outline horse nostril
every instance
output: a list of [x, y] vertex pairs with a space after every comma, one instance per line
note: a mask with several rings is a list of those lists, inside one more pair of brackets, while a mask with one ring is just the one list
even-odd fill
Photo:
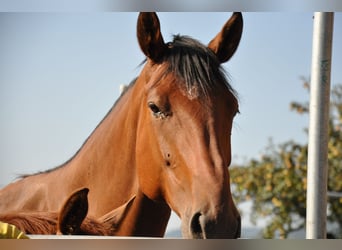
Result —
[[191, 228], [191, 232], [193, 237], [199, 239], [203, 238], [203, 230], [200, 221], [201, 213], [196, 213], [192, 218], [190, 226]]

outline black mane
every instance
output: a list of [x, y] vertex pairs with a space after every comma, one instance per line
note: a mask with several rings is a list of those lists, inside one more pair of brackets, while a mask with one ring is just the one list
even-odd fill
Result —
[[167, 73], [171, 73], [171, 72], [184, 81], [187, 93], [191, 93], [196, 90], [196, 95], [207, 95], [208, 92], [219, 84], [223, 84], [235, 95], [237, 94], [228, 82], [226, 73], [222, 67], [216, 55], [207, 47], [196, 40], [187, 36], [175, 35], [172, 42], [168, 43], [169, 49], [168, 54], [164, 57], [164, 61], [168, 63]]

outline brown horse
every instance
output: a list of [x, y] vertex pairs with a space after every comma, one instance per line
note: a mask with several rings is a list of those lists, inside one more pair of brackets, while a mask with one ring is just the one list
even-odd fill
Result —
[[[165, 43], [161, 34], [159, 19], [155, 13], [141, 13], [138, 18], [137, 29], [138, 42], [147, 59], [141, 73], [125, 92], [75, 155], [63, 165], [51, 170], [22, 178], [0, 190], [0, 212], [58, 211], [62, 202], [75, 190], [85, 186], [89, 188], [89, 215], [96, 219], [106, 215], [122, 218], [113, 234], [131, 236], [163, 236], [172, 209], [182, 219], [182, 235], [186, 238], [235, 238], [240, 236], [240, 217], [231, 197], [228, 166], [231, 160], [231, 135], [232, 121], [238, 110], [238, 103], [233, 90], [227, 80], [221, 64], [229, 60], [236, 51], [241, 37], [243, 23], [241, 13], [234, 13], [221, 30], [206, 46], [187, 36], [175, 36], [172, 42]], [[115, 215], [111, 215], [110, 211], [116, 211]]]

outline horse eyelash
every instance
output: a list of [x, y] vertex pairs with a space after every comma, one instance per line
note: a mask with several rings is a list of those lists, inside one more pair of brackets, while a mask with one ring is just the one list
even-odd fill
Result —
[[159, 118], [163, 119], [167, 117], [168, 115], [169, 117], [169, 114], [162, 111], [161, 110], [157, 105], [152, 102], [149, 102], [148, 105], [153, 114], [153, 115], [155, 118]]
[[149, 101], [148, 106], [153, 113], [156, 114], [162, 113], [162, 112], [158, 106], [152, 102], [150, 102]]

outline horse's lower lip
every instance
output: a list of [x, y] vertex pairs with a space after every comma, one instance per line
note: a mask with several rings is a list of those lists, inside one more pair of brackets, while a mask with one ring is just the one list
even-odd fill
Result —
[[235, 238], [237, 239], [241, 237], [241, 218], [239, 215], [238, 220], [238, 226]]

